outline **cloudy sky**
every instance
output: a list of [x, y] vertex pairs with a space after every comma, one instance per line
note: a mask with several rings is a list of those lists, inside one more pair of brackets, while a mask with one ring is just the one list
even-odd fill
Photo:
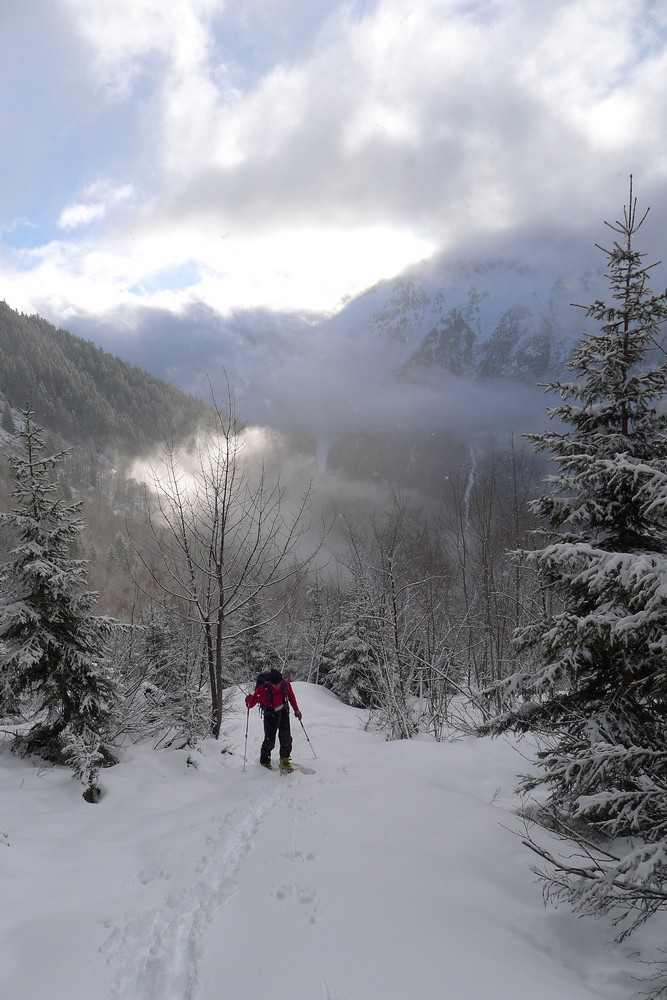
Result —
[[666, 231], [667, 5], [663, 0], [222, 0], [0, 0], [0, 276], [2, 297], [11, 305], [62, 323], [149, 307], [178, 314], [201, 305], [223, 313], [246, 307], [331, 311], [352, 294], [439, 250], [457, 254], [541, 244], [563, 251], [572, 235], [591, 246], [600, 236], [600, 221], [620, 210], [632, 170], [641, 201], [652, 205], [652, 231]]

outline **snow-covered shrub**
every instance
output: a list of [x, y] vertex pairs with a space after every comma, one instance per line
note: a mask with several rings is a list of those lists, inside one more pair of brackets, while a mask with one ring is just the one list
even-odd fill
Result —
[[65, 730], [61, 736], [63, 747], [63, 757], [66, 763], [72, 767], [75, 777], [86, 786], [83, 795], [87, 802], [96, 803], [102, 794], [98, 782], [100, 768], [105, 765], [105, 755], [101, 749], [99, 737], [88, 731], [84, 731], [76, 733], [70, 730]]

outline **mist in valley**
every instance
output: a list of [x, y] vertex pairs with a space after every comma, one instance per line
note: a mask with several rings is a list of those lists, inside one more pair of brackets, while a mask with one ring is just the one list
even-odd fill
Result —
[[[201, 305], [177, 315], [144, 310], [140, 314], [119, 312], [112, 322], [86, 318], [88, 332], [100, 343], [121, 345], [125, 356], [204, 400], [223, 401], [231, 387], [240, 420], [254, 430], [253, 454], [260, 450], [268, 468], [279, 471], [288, 491], [312, 481], [319, 506], [334, 514], [353, 505], [380, 505], [396, 490], [406, 491], [430, 509], [446, 502], [452, 481], [509, 449], [512, 441], [545, 428], [550, 400], [539, 382], [562, 372], [562, 364], [582, 324], [582, 314], [569, 303], [590, 300], [595, 282], [589, 273], [568, 275], [550, 268], [520, 266], [515, 262], [455, 263], [430, 261], [368, 291], [332, 317], [248, 311], [224, 317]], [[454, 313], [461, 316], [476, 339], [475, 355], [468, 369], [454, 372], [424, 352], [429, 337], [448, 338], [447, 325]], [[546, 361], [536, 360], [532, 371], [512, 360], [520, 345], [530, 359], [545, 328], [549, 330]], [[507, 343], [508, 316], [516, 327]]]

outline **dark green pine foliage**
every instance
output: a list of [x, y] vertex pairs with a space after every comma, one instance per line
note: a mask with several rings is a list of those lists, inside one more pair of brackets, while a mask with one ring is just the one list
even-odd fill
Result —
[[583, 910], [601, 911], [625, 896], [621, 884], [663, 889], [667, 880], [667, 753], [664, 734], [667, 715], [667, 367], [658, 346], [667, 311], [666, 294], [653, 295], [649, 288], [650, 270], [633, 241], [646, 216], [638, 219], [631, 188], [622, 221], [608, 225], [614, 235], [613, 247], [604, 249], [611, 299], [594, 302], [585, 313], [600, 329], [583, 336], [568, 362], [574, 380], [551, 385], [564, 401], [550, 412], [562, 427], [531, 437], [537, 450], [550, 452], [556, 471], [546, 480], [547, 490], [531, 507], [545, 525], [543, 548], [521, 554], [534, 569], [553, 607], [517, 634], [516, 642], [523, 667], [499, 685], [514, 706], [482, 729], [494, 733], [509, 729], [551, 734], [539, 756], [539, 774], [524, 781], [524, 789], [547, 786], [547, 807], [567, 822], [582, 821], [603, 837], [638, 837], [637, 844], [615, 862], [603, 863], [586, 878], [564, 876], [559, 888]]
[[105, 660], [106, 638], [117, 625], [116, 621], [91, 614], [98, 595], [81, 591], [86, 579], [86, 562], [71, 555], [84, 526], [80, 513], [81, 503], [66, 504], [53, 480], [53, 471], [67, 453], [47, 456], [41, 428], [34, 425], [32, 411], [25, 410], [23, 425], [16, 435], [17, 452], [7, 457], [15, 476], [14, 509], [0, 515], [0, 525], [7, 525], [16, 543], [0, 572], [0, 715], [16, 712], [30, 713], [34, 724], [20, 742], [20, 749], [53, 760], [65, 760], [68, 740], [75, 737], [90, 746], [99, 746], [113, 720], [118, 695]]
[[54, 326], [41, 317], [19, 314], [0, 301], [0, 389], [8, 401], [16, 406], [23, 406], [27, 400], [42, 425], [70, 442], [89, 444], [96, 451], [114, 446], [125, 454], [135, 454], [168, 440], [180, 441], [208, 418], [209, 410], [204, 403], [156, 377], [104, 351], [93, 343]]
[[231, 683], [240, 683], [253, 682], [256, 674], [280, 667], [279, 659], [268, 638], [267, 619], [271, 616], [263, 612], [260, 602], [251, 596], [240, 618], [239, 627], [231, 639], [227, 658], [228, 674], [226, 680]]
[[334, 629], [322, 652], [319, 673], [320, 683], [331, 690], [343, 701], [351, 706], [370, 709], [376, 707], [379, 672], [379, 641], [373, 621], [360, 613], [353, 598], [348, 605], [350, 616]]

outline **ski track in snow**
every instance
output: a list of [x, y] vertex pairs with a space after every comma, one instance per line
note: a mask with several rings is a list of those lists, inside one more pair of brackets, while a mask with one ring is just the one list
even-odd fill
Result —
[[195, 881], [170, 896], [159, 909], [133, 917], [124, 924], [115, 928], [101, 950], [107, 954], [107, 964], [119, 967], [112, 986], [112, 996], [121, 1000], [196, 1000], [199, 989], [198, 963], [202, 953], [201, 943], [206, 927], [234, 894], [237, 874], [243, 861], [250, 851], [264, 817], [285, 791], [278, 787], [272, 795], [267, 796], [265, 788], [257, 799], [244, 799], [244, 804], [213, 820], [216, 826], [206, 839], [206, 850], [197, 863]]

